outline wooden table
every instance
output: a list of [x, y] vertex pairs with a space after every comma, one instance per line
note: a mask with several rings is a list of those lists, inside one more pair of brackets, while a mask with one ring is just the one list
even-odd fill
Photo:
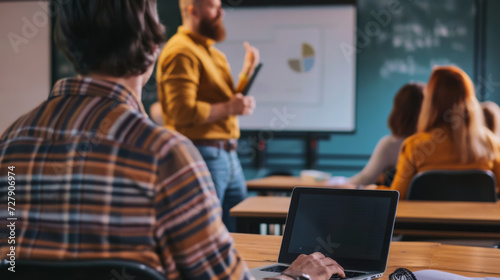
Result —
[[[434, 202], [412, 201], [400, 201], [397, 209], [395, 229], [395, 234], [423, 236], [468, 237], [490, 239], [496, 238], [500, 239], [500, 203], [468, 202]], [[275, 197], [258, 196], [248, 198], [230, 210], [230, 214], [237, 218], [238, 232], [258, 232], [259, 223], [284, 224], [288, 212], [290, 201], [290, 197]]]
[[250, 180], [246, 182], [248, 190], [257, 191], [261, 191], [265, 192], [270, 191], [291, 192], [295, 186], [312, 187], [327, 187], [326, 182], [318, 182], [303, 180], [299, 177], [285, 176], [271, 176], [263, 178], [260, 179]]
[[[431, 269], [444, 271], [470, 277], [500, 277], [500, 250], [497, 249], [444, 245], [438, 243], [416, 242], [392, 242], [390, 250], [387, 269], [384, 275], [381, 279], [388, 279], [389, 274], [399, 267], [403, 267], [413, 271]], [[267, 236], [247, 234], [232, 234], [237, 250], [241, 253], [249, 268], [272, 264], [277, 262], [281, 240], [281, 236]]]

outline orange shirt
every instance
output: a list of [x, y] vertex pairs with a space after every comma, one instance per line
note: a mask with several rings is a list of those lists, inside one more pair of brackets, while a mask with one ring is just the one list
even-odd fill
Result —
[[456, 151], [452, 142], [451, 136], [447, 129], [437, 128], [431, 132], [419, 133], [409, 137], [403, 142], [396, 167], [396, 174], [390, 189], [400, 191], [400, 199], [406, 199], [408, 187], [413, 177], [419, 172], [431, 170], [459, 170], [474, 169], [491, 170], [494, 174], [497, 180], [497, 191], [500, 191], [498, 184], [500, 177], [500, 147], [493, 135], [490, 135], [490, 140], [495, 142], [494, 147], [494, 160], [484, 159], [465, 164], [460, 163], [460, 151]]
[[[166, 126], [175, 130], [191, 139], [237, 139], [240, 135], [238, 120], [237, 116], [230, 116], [224, 119], [210, 123], [206, 123], [211, 109], [211, 104], [225, 102], [231, 99], [235, 93], [234, 87], [229, 65], [224, 54], [215, 48], [213, 40], [191, 31], [181, 26], [176, 34], [168, 41], [159, 58], [157, 71], [158, 97], [163, 109], [164, 119]], [[246, 80], [239, 83], [246, 83]]]

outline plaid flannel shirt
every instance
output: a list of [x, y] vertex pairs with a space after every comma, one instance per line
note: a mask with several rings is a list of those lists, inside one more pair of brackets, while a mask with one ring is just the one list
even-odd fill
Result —
[[48, 100], [13, 123], [0, 138], [0, 223], [7, 221], [8, 168], [14, 166], [16, 234], [15, 245], [7, 244], [7, 235], [0, 236], [0, 252], [4, 259], [11, 245], [16, 247], [16, 258], [23, 259], [74, 260], [79, 259], [123, 259], [141, 262], [165, 273], [167, 279], [249, 279], [248, 271], [238, 252], [234, 248], [232, 239], [221, 220], [221, 210], [210, 175], [203, 160], [189, 140], [177, 133], [155, 125], [148, 118], [142, 105], [132, 91], [120, 84], [88, 78], [71, 78], [58, 81]]

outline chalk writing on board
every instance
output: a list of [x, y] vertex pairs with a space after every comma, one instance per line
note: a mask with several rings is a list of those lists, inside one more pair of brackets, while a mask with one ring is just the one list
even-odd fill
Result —
[[437, 19], [431, 28], [426, 28], [420, 24], [415, 22], [394, 24], [390, 34], [385, 34], [380, 39], [391, 40], [392, 47], [396, 49], [402, 49], [408, 52], [414, 52], [418, 50], [425, 49], [439, 48], [443, 43], [443, 41], [451, 41], [451, 47], [453, 50], [462, 52], [466, 51], [465, 45], [462, 41], [467, 38], [468, 34], [467, 28], [458, 22], [444, 22]]
[[385, 79], [391, 78], [395, 74], [401, 74], [413, 76], [414, 75], [426, 75], [430, 74], [430, 69], [435, 66], [440, 65], [453, 65], [452, 61], [445, 59], [431, 59], [429, 64], [426, 65], [422, 63], [417, 62], [413, 56], [410, 55], [403, 59], [390, 59], [386, 60], [380, 70], [380, 76]]

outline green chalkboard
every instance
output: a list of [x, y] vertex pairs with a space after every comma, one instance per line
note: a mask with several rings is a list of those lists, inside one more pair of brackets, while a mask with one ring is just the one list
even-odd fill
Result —
[[[174, 35], [177, 31], [177, 27], [182, 24], [182, 21], [179, 9], [179, 2], [170, 0], [159, 0], [157, 2], [158, 12], [161, 22], [166, 26], [167, 39]], [[156, 69], [151, 78], [148, 82], [143, 89], [142, 94], [142, 101], [147, 112], [149, 113], [150, 106], [158, 100], [157, 92]]]
[[500, 11], [500, 1], [496, 0], [490, 0], [486, 2], [485, 8], [487, 12], [485, 16], [486, 18], [486, 30], [485, 61], [484, 59], [485, 67], [485, 72], [483, 76], [479, 77], [478, 86], [483, 88], [485, 97], [486, 100], [490, 100], [500, 104], [500, 36], [498, 36], [498, 32], [500, 29], [500, 18], [498, 15], [498, 11]]
[[[358, 40], [354, 50], [357, 51], [356, 65], [356, 133], [335, 135], [328, 141], [321, 141], [319, 145], [320, 167], [335, 174], [341, 175], [327, 168], [332, 162], [328, 155], [369, 155], [380, 138], [389, 132], [386, 123], [392, 104], [392, 100], [397, 90], [404, 84], [410, 81], [427, 81], [433, 66], [440, 64], [452, 64], [462, 67], [476, 82], [482, 78], [491, 82], [484, 85], [490, 88], [486, 93], [486, 99], [500, 102], [500, 54], [498, 50], [500, 40], [497, 34], [500, 24], [500, 18], [496, 14], [500, 7], [500, 1], [496, 0], [357, 0], [357, 26], [344, 26], [353, 29]], [[181, 21], [177, 0], [158, 0], [158, 8], [161, 21], [166, 25], [168, 37], [175, 33]], [[71, 68], [60, 54], [53, 55], [53, 80], [65, 76], [72, 75]], [[156, 82], [152, 79], [144, 89], [143, 99], [146, 109], [157, 99]], [[486, 31], [486, 44], [484, 60], [478, 60], [478, 34]], [[480, 9], [476, 5], [482, 1], [487, 3], [487, 19], [485, 26], [477, 25]], [[364, 162], [355, 162], [348, 159], [335, 160], [335, 165], [354, 166], [362, 166]], [[480, 76], [476, 73], [482, 64], [485, 70]], [[269, 152], [282, 152], [277, 148], [272, 148]], [[287, 151], [297, 148], [284, 145]], [[278, 139], [273, 147], [280, 147]]]
[[443, 64], [453, 64], [463, 68], [469, 75], [474, 76], [475, 62], [475, 25], [476, 17], [475, 0], [358, 0], [358, 15], [356, 31], [357, 38], [356, 109], [356, 133], [352, 135], [342, 135], [334, 136], [331, 141], [320, 146], [322, 154], [370, 154], [378, 140], [384, 135], [389, 133], [386, 123], [392, 104], [393, 97], [401, 86], [410, 81], [427, 81], [433, 66]]

